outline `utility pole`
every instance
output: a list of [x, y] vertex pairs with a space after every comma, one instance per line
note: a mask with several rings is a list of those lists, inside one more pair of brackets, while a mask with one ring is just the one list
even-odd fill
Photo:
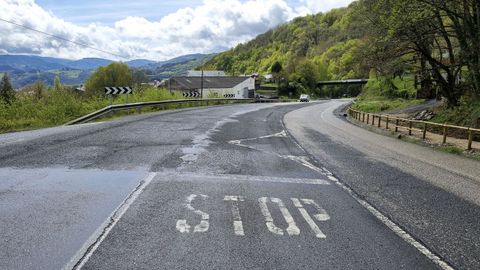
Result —
[[200, 92], [201, 96], [201, 99], [203, 99], [203, 90], [204, 86], [203, 84], [204, 76], [204, 72], [202, 68], [201, 73], [201, 94]]

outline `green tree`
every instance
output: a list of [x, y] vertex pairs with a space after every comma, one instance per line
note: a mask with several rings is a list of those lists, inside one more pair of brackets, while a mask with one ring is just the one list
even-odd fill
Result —
[[57, 74], [57, 76], [55, 76], [54, 83], [54, 91], [62, 91], [63, 89], [63, 87], [60, 80], [60, 78]]
[[314, 93], [317, 87], [318, 79], [317, 67], [312, 63], [309, 61], [304, 61], [299, 67], [298, 73], [300, 76], [300, 82], [303, 86], [304, 88], [308, 90], [310, 94]]
[[85, 83], [86, 91], [91, 95], [102, 95], [104, 92], [104, 87], [110, 87], [131, 86], [133, 82], [132, 73], [127, 64], [119, 62], [113, 62], [107, 66], [98, 68], [89, 78]]
[[273, 65], [271, 67], [271, 72], [275, 74], [281, 73], [280, 72], [284, 69], [283, 68], [280, 62], [276, 61], [275, 61]]
[[35, 82], [33, 86], [34, 97], [37, 99], [41, 99], [43, 97], [45, 90], [46, 87], [43, 81], [38, 80], [40, 81]]
[[8, 104], [10, 104], [14, 102], [16, 98], [15, 93], [15, 91], [12, 86], [10, 82], [9, 77], [7, 73], [4, 73], [4, 75], [0, 84], [0, 98], [5, 102]]
[[132, 78], [133, 84], [138, 85], [143, 84], [141, 83], [146, 83], [148, 82], [148, 78], [146, 74], [143, 70], [138, 69], [134, 69], [133, 71], [132, 69]]

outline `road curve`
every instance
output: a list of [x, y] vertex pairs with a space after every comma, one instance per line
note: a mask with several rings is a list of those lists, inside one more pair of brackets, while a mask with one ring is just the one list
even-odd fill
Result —
[[[344, 121], [332, 112], [345, 101], [327, 101], [309, 104], [252, 104], [189, 109], [128, 117], [117, 121], [0, 135], [0, 237], [0, 269], [7, 269], [338, 269], [424, 269], [479, 268], [478, 235], [479, 208], [475, 194], [478, 190], [478, 171], [470, 161], [437, 153], [362, 130]], [[405, 151], [395, 153], [396, 143]]]
[[361, 197], [368, 201], [437, 254], [458, 269], [480, 269], [480, 245], [477, 240], [480, 236], [480, 229], [477, 225], [480, 221], [480, 171], [479, 162], [377, 134], [353, 125], [345, 120], [337, 110], [349, 101], [333, 101], [326, 103], [294, 111], [286, 115], [285, 122], [290, 133], [296, 138], [311, 157], [325, 166]]

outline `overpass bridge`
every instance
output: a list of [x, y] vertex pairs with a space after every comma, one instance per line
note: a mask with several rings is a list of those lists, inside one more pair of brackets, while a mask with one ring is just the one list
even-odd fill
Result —
[[331, 85], [355, 85], [364, 84], [368, 83], [368, 79], [349, 79], [347, 80], [337, 80], [325, 81], [321, 81], [317, 83], [318, 86]]

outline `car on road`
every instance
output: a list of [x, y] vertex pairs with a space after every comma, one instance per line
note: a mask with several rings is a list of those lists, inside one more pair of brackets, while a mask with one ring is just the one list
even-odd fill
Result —
[[300, 102], [309, 102], [310, 100], [310, 99], [309, 95], [303, 94], [302, 94], [299, 99]]

